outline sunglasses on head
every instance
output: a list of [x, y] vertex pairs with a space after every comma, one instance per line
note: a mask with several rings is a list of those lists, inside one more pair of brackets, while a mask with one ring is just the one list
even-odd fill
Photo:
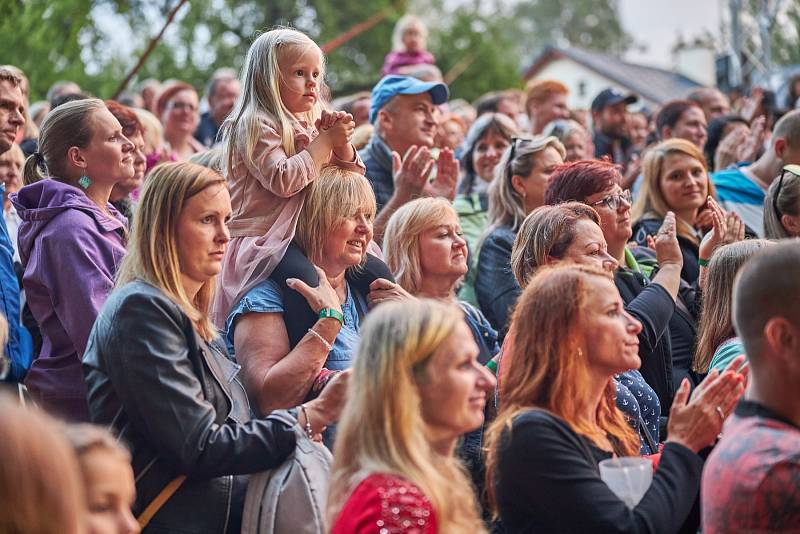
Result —
[[506, 164], [506, 170], [507, 178], [510, 180], [513, 175], [512, 169], [518, 145], [522, 142], [531, 141], [527, 138], [523, 138], [513, 137], [511, 140], [510, 152], [508, 160]]
[[783, 167], [775, 192], [772, 198], [772, 206], [779, 221], [780, 221], [782, 214], [778, 206], [778, 200], [783, 183], [784, 177], [787, 172], [791, 173], [800, 178], [800, 165], [795, 164], [791, 164]]

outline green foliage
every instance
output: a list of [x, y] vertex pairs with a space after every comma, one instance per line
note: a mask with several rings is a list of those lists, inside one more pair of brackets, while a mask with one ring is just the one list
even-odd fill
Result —
[[610, 53], [621, 54], [632, 44], [632, 40], [622, 27], [618, 15], [617, 2], [613, 0], [531, 0], [518, 3], [514, 18], [520, 22], [520, 33], [530, 49], [537, 50], [548, 44], [561, 45], [567, 44]]
[[11, 0], [4, 2], [2, 9], [3, 15], [0, 19], [0, 48], [3, 52], [2, 63], [12, 63], [23, 69], [29, 77], [32, 95], [43, 97], [50, 85], [61, 79], [84, 79], [85, 64], [81, 53], [82, 47], [79, 41], [83, 28], [92, 29], [92, 20], [89, 16], [93, 2], [89, 0], [73, 0], [54, 2], [43, 0]]
[[485, 15], [480, 12], [480, 1], [470, 5], [462, 5], [438, 20], [447, 20], [447, 26], [432, 27], [429, 38], [429, 47], [437, 59], [437, 64], [446, 78], [459, 74], [452, 83], [450, 89], [453, 98], [464, 98], [471, 101], [490, 91], [522, 86], [522, 82], [519, 56], [515, 51], [517, 45], [515, 33], [509, 30], [510, 17], [502, 16], [499, 5], [494, 5], [493, 15]]

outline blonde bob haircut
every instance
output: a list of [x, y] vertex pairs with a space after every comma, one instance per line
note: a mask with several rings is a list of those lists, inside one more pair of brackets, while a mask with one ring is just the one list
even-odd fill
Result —
[[434, 450], [426, 438], [427, 427], [421, 413], [421, 400], [417, 386], [429, 380], [427, 367], [432, 358], [463, 319], [463, 313], [457, 306], [427, 299], [382, 304], [369, 314], [361, 329], [361, 340], [348, 386], [346, 402], [338, 428], [327, 508], [328, 522], [332, 524], [353, 490], [366, 478], [377, 473], [399, 476], [416, 485], [429, 500], [436, 514], [440, 532], [455, 533], [484, 533], [485, 529], [478, 515], [478, 507], [472, 486], [462, 465], [454, 456], [444, 456]]
[[[566, 152], [562, 143], [554, 136], [545, 137], [540, 136], [528, 139], [512, 139], [512, 143], [504, 152], [494, 171], [495, 176], [488, 189], [489, 206], [488, 215], [489, 225], [487, 234], [501, 226], [510, 226], [515, 232], [526, 216], [524, 201], [520, 194], [515, 190], [512, 184], [512, 176], [528, 177], [535, 167], [537, 155], [549, 147], [553, 148], [561, 155], [562, 159], [566, 157]], [[515, 156], [511, 158], [512, 148]]]
[[288, 157], [296, 154], [294, 126], [300, 119], [312, 126], [327, 106], [320, 96], [310, 111], [296, 116], [284, 105], [280, 89], [281, 74], [280, 61], [292, 60], [312, 51], [319, 54], [321, 70], [319, 78], [319, 96], [327, 93], [324, 83], [325, 67], [324, 54], [316, 43], [302, 32], [288, 28], [280, 27], [261, 34], [250, 46], [240, 76], [242, 90], [231, 113], [222, 126], [223, 161], [228, 173], [232, 172], [234, 162], [242, 163], [247, 166], [258, 167], [253, 160], [254, 151], [262, 135], [262, 122], [264, 117], [273, 122], [281, 137], [281, 146]]
[[136, 279], [140, 279], [160, 289], [182, 309], [192, 321], [199, 334], [208, 342], [218, 336], [217, 332], [210, 319], [208, 311], [216, 283], [216, 277], [204, 282], [193, 301], [186, 293], [181, 278], [182, 267], [178, 255], [178, 221], [188, 200], [209, 187], [226, 188], [224, 179], [213, 170], [191, 163], [166, 163], [153, 168], [144, 186], [137, 208], [127, 252], [117, 276], [116, 287], [120, 287]]
[[511, 257], [511, 269], [519, 286], [524, 289], [537, 270], [548, 263], [548, 258], [561, 259], [576, 237], [575, 229], [578, 221], [589, 220], [600, 226], [600, 217], [593, 208], [580, 202], [566, 202], [561, 204], [540, 207], [531, 212], [521, 225], [512, 248]]
[[[716, 189], [708, 174], [708, 166], [702, 151], [689, 141], [678, 138], [673, 138], [659, 143], [647, 151], [643, 163], [643, 181], [642, 188], [632, 208], [631, 217], [634, 222], [644, 218], [663, 218], [672, 208], [667, 204], [660, 186], [660, 182], [665, 160], [670, 155], [683, 155], [693, 158], [701, 164], [705, 172], [707, 187], [707, 196], [711, 196], [716, 199]], [[694, 243], [699, 244], [699, 240], [695, 231], [690, 222], [677, 219], [677, 234], [689, 240]]]
[[384, 236], [384, 258], [387, 265], [394, 275], [396, 280], [404, 289], [412, 294], [416, 294], [420, 288], [422, 280], [420, 237], [423, 232], [441, 225], [446, 218], [450, 217], [458, 222], [458, 217], [450, 202], [442, 198], [433, 198], [428, 197], [416, 199], [403, 205], [391, 217], [386, 226]]
[[[334, 166], [326, 166], [320, 171], [320, 175], [309, 187], [298, 221], [295, 236], [295, 241], [312, 263], [318, 264], [323, 257], [326, 237], [345, 219], [354, 217], [360, 212], [372, 223], [376, 213], [376, 203], [373, 190], [369, 182], [363, 175]], [[366, 260], [366, 250], [363, 250], [362, 265]]]

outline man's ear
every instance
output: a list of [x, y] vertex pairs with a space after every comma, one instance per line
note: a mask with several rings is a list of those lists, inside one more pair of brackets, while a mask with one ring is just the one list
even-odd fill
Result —
[[800, 350], [800, 329], [784, 317], [777, 316], [770, 318], [764, 326], [763, 335], [764, 343], [768, 345], [773, 353], [779, 358], [784, 359], [790, 357], [794, 357]]
[[376, 123], [380, 125], [380, 130], [381, 134], [385, 134], [387, 131], [391, 131], [393, 126], [393, 114], [383, 108], [378, 111]]
[[783, 155], [787, 145], [786, 138], [779, 137], [774, 140], [773, 144], [773, 148], [775, 155], [778, 159], [782, 159]]

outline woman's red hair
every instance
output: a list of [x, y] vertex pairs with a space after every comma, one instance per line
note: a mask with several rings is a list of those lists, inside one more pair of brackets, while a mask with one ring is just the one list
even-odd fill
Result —
[[590, 438], [595, 435], [597, 426], [616, 441], [623, 455], [635, 455], [639, 454], [639, 438], [616, 406], [616, 391], [613, 378], [609, 377], [604, 394], [597, 408], [596, 421], [586, 421], [584, 407], [592, 400], [588, 398], [590, 389], [587, 356], [579, 345], [581, 317], [591, 290], [586, 282], [593, 277], [609, 278], [608, 273], [587, 266], [571, 265], [559, 265], [540, 270], [533, 278], [520, 296], [512, 317], [511, 326], [504, 345], [500, 396], [500, 409], [488, 432], [487, 484], [490, 500], [494, 503], [494, 474], [498, 461], [498, 448], [501, 434], [510, 428], [513, 418], [531, 408], [545, 409], [564, 419], [576, 432]]

